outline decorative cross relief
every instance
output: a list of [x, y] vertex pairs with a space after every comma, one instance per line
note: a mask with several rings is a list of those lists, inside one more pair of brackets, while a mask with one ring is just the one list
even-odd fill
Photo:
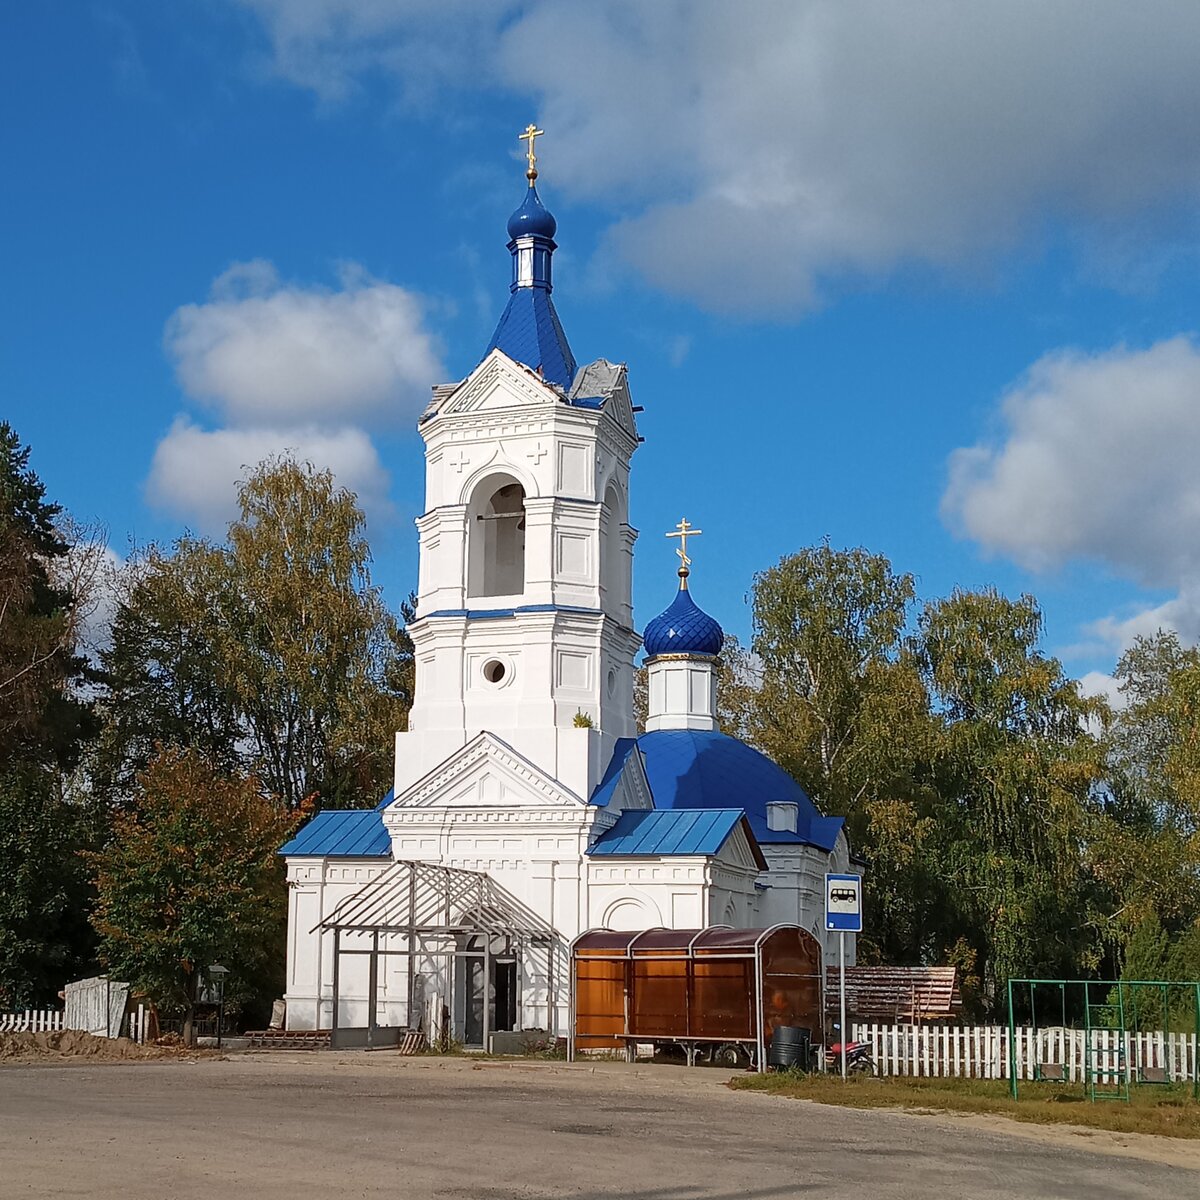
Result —
[[539, 439], [535, 449], [528, 452], [527, 457], [533, 460], [535, 465], [540, 465], [541, 460], [546, 456], [547, 452]]
[[471, 461], [460, 448], [457, 453], [456, 457], [449, 460], [449, 465], [455, 468], [456, 472], [461, 475], [464, 468]]

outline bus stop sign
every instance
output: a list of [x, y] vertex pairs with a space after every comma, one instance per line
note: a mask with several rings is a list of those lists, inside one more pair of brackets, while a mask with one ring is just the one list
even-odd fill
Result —
[[854, 874], [828, 874], [824, 877], [826, 882], [825, 898], [826, 930], [857, 933], [862, 931], [862, 876]]

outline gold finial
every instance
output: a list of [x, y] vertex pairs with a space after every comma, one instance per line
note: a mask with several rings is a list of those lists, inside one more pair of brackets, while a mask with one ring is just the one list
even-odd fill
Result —
[[537, 128], [535, 124], [530, 123], [522, 133], [518, 135], [519, 139], [527, 141], [527, 158], [528, 166], [526, 174], [531, 186], [537, 178], [538, 173], [536, 167], [535, 138], [544, 135], [544, 131]]
[[680, 545], [676, 552], [681, 560], [681, 565], [678, 572], [682, 587], [686, 587], [686, 581], [689, 574], [691, 560], [687, 554], [687, 538], [701, 535], [703, 531], [693, 528], [684, 517], [678, 524], [675, 531], [669, 532], [664, 536], [680, 539]]

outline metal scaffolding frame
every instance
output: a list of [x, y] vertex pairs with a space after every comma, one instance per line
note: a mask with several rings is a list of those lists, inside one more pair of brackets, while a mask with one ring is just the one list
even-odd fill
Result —
[[[556, 1001], [554, 961], [557, 940], [553, 927], [483, 872], [414, 861], [393, 862], [382, 874], [342, 901], [309, 932], [333, 933], [332, 1030], [335, 1036], [339, 1026], [340, 959], [346, 955], [369, 956], [367, 1047], [376, 1045], [379, 957], [406, 956], [407, 964], [409, 1025], [412, 1021], [416, 957], [445, 959], [451, 965], [457, 958], [478, 956], [459, 944], [478, 935], [483, 942], [484, 997], [481, 1032], [485, 1049], [489, 1046], [491, 1017], [489, 999], [494, 939], [504, 939], [503, 955], [514, 955], [519, 965], [524, 948], [536, 945], [547, 946], [547, 1011], [552, 1013]], [[343, 946], [343, 936], [370, 935], [370, 948], [358, 949]], [[380, 935], [403, 943], [398, 947], [380, 946]]]

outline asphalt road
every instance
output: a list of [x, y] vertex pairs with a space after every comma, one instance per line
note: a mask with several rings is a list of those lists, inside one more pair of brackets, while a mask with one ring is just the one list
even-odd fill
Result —
[[[559, 1197], [653, 1200], [756, 1200], [810, 1196], [841, 1200], [1011, 1200], [1129, 1200], [1200, 1196], [1200, 1171], [1162, 1161], [1142, 1143], [1139, 1158], [1098, 1153], [1088, 1139], [1064, 1133], [1017, 1135], [960, 1121], [848, 1110], [726, 1090], [717, 1072], [651, 1066], [479, 1065], [459, 1061], [401, 1060], [396, 1055], [239, 1055], [224, 1061], [0, 1067], [0, 1197], [84, 1197], [97, 1200], [212, 1200], [317, 1197], [449, 1197], [476, 1200]], [[1173, 1163], [1200, 1161], [1187, 1146]]]

